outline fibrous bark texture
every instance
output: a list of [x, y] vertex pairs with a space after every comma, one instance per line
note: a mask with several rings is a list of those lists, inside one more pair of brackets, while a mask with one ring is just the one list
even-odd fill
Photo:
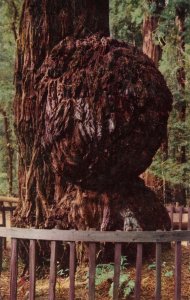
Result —
[[[108, 191], [103, 193], [96, 191], [89, 190], [68, 184], [66, 190], [59, 207], [52, 215], [49, 221], [52, 227], [54, 227], [58, 224], [60, 228], [67, 228], [64, 226], [68, 223], [71, 228], [86, 230], [84, 229], [95, 228], [103, 230], [123, 230], [127, 231], [139, 229], [146, 230], [155, 230], [158, 228], [165, 230], [170, 228], [170, 222], [165, 208], [160, 203], [153, 192], [145, 186], [143, 180], [137, 179], [132, 181], [128, 181], [127, 184], [120, 183]], [[154, 222], [152, 219], [152, 215], [154, 215]], [[165, 219], [166, 223], [163, 223], [163, 219]]]
[[3, 108], [0, 107], [0, 113], [3, 117], [4, 127], [4, 134], [6, 147], [7, 155], [7, 173], [9, 189], [9, 195], [10, 197], [13, 193], [13, 164], [14, 150], [12, 146], [12, 141], [11, 137], [10, 124], [7, 113], [6, 112]]
[[[176, 25], [178, 32], [177, 39], [177, 43], [178, 67], [176, 75], [178, 84], [178, 92], [180, 96], [180, 100], [175, 106], [177, 110], [178, 114], [178, 119], [182, 124], [186, 121], [186, 117], [187, 103], [185, 98], [186, 88], [186, 70], [185, 61], [186, 63], [185, 56], [185, 45], [186, 23], [187, 11], [188, 3], [187, 6], [184, 3], [176, 5]], [[175, 192], [177, 195], [179, 200], [178, 202], [182, 205], [186, 205], [187, 197], [186, 188], [182, 185], [184, 184], [178, 184], [176, 187]], [[187, 161], [186, 145], [182, 145], [178, 146], [176, 150], [177, 154], [177, 160], [182, 164], [186, 163]], [[185, 178], [185, 171], [183, 171], [183, 175]]]
[[171, 96], [163, 78], [149, 59], [136, 49], [125, 44], [109, 38], [98, 39], [95, 35], [83, 40], [66, 39], [54, 48], [39, 71], [39, 102], [42, 108], [38, 120], [44, 122], [40, 127], [45, 128], [43, 135], [44, 152], [51, 151], [51, 164], [54, 171], [64, 178], [85, 188], [104, 190], [120, 181], [125, 183], [130, 176], [135, 177], [142, 173], [149, 165], [164, 136], [169, 112], [171, 108]]
[[[19, 195], [21, 200], [15, 222], [16, 226], [20, 224], [24, 225], [31, 223], [37, 227], [45, 222], [48, 218], [51, 205], [54, 201], [54, 194], [58, 192], [64, 191], [64, 183], [61, 183], [59, 178], [55, 177], [47, 162], [47, 158], [48, 154], [42, 154], [41, 148], [42, 144], [40, 123], [39, 114], [42, 108], [38, 101], [37, 90], [35, 86], [36, 75], [44, 60], [53, 47], [67, 36], [71, 35], [77, 38], [89, 35], [98, 31], [102, 35], [106, 36], [109, 35], [109, 4], [108, 0], [103, 1], [95, 0], [90, 1], [82, 0], [73, 1], [67, 0], [64, 1], [60, 0], [25, 0], [23, 5], [19, 33], [16, 68], [15, 80], [16, 84], [16, 94], [14, 103], [15, 113], [15, 126], [18, 139], [20, 157], [19, 166]], [[32, 221], [28, 221], [28, 217], [32, 218]]]
[[157, 67], [162, 54], [162, 50], [160, 45], [158, 44], [160, 43], [156, 43], [154, 35], [158, 27], [159, 23], [160, 16], [165, 6], [165, 0], [147, 0], [148, 4], [152, 6], [154, 6], [154, 10], [152, 14], [144, 17], [143, 28], [143, 52], [149, 56], [154, 62]]
[[[159, 66], [159, 62], [161, 58], [162, 54], [162, 49], [160, 44], [160, 40], [158, 43], [155, 38], [156, 32], [159, 26], [159, 22], [161, 15], [161, 14], [164, 9], [166, 0], [147, 0], [147, 4], [152, 7], [154, 7], [154, 9], [150, 11], [152, 12], [144, 15], [143, 28], [143, 53], [144, 53], [150, 58], [151, 58], [157, 67]], [[162, 155], [164, 161], [168, 158], [168, 138], [167, 131], [164, 139], [163, 139], [161, 147]], [[149, 179], [151, 180], [153, 175], [151, 174], [150, 174], [149, 170], [146, 170], [145, 174], [142, 174], [142, 176], [145, 180], [145, 184], [149, 187]], [[162, 200], [165, 204], [166, 197], [166, 193], [164, 192], [163, 194]], [[163, 190], [165, 191], [166, 189], [166, 185], [164, 177], [163, 179]], [[156, 177], [154, 181], [156, 183], [158, 179]], [[155, 189], [156, 189], [156, 185], [155, 188], [153, 187]]]
[[[55, 46], [36, 74], [34, 83], [35, 89], [34, 97], [37, 104], [34, 115], [37, 131], [35, 139], [29, 182], [26, 201], [30, 200], [35, 185], [39, 199], [36, 203], [36, 208], [41, 204], [48, 225], [52, 215], [57, 219], [54, 209], [61, 209], [62, 204], [65, 210], [64, 200], [68, 204], [69, 190], [74, 190], [81, 194], [81, 189], [90, 190], [95, 193], [97, 199], [98, 194], [108, 195], [114, 188], [119, 195], [120, 185], [125, 186], [126, 192], [130, 189], [129, 182], [136, 181], [138, 177], [149, 165], [164, 136], [167, 124], [168, 114], [171, 108], [171, 95], [162, 76], [151, 61], [137, 49], [126, 44], [109, 38], [93, 35], [85, 39], [67, 38]], [[43, 174], [51, 175], [55, 183], [45, 189], [41, 184], [45, 179]], [[69, 218], [65, 222], [65, 227], [79, 227], [79, 216], [70, 225]], [[93, 210], [91, 192], [88, 197], [84, 197]], [[69, 208], [73, 207], [71, 203], [67, 205], [66, 214], [70, 215]], [[85, 217], [89, 228], [92, 224], [88, 224], [87, 215], [82, 212], [81, 218]], [[53, 194], [53, 198], [48, 198], [47, 191]], [[100, 219], [94, 218], [101, 223], [102, 213]], [[127, 197], [125, 207], [129, 205]], [[71, 189], [69, 185], [78, 186]], [[98, 205], [94, 211], [98, 213]], [[35, 221], [39, 219], [38, 214]], [[32, 173], [36, 174], [35, 178]]]

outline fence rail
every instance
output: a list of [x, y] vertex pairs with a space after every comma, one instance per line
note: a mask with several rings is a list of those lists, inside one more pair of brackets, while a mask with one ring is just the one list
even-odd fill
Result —
[[14, 203], [18, 203], [19, 202], [19, 198], [18, 197], [14, 197], [4, 196], [0, 195], [0, 202], [3, 202], [4, 204], [4, 202], [12, 204]]
[[67, 231], [55, 229], [50, 230], [38, 229], [4, 228], [0, 227], [0, 244], [2, 247], [2, 239], [9, 236], [11, 239], [11, 251], [10, 274], [10, 300], [17, 300], [17, 279], [18, 257], [18, 246], [19, 240], [29, 240], [29, 284], [29, 299], [31, 300], [35, 299], [35, 285], [36, 281], [35, 274], [36, 241], [39, 240], [51, 241], [50, 269], [49, 284], [49, 299], [54, 300], [55, 298], [56, 273], [56, 257], [57, 241], [66, 241], [70, 243], [69, 271], [70, 283], [69, 300], [75, 300], [75, 243], [80, 241], [89, 243], [89, 273], [88, 296], [89, 300], [95, 300], [95, 283], [96, 261], [96, 247], [97, 243], [110, 242], [115, 244], [114, 277], [113, 300], [119, 300], [119, 282], [120, 272], [121, 248], [123, 243], [136, 243], [137, 247], [136, 266], [136, 270], [135, 291], [134, 296], [136, 300], [140, 299], [141, 291], [141, 275], [142, 265], [143, 243], [155, 243], [156, 247], [156, 274], [155, 299], [157, 300], [161, 299], [161, 269], [162, 243], [175, 242], [175, 293], [174, 300], [181, 300], [181, 241], [190, 241], [190, 231], [178, 231], [164, 232], [160, 231], [130, 232], [123, 232], [119, 231], [111, 232], [102, 232], [90, 230], [88, 231], [77, 231], [73, 230]]
[[38, 240], [54, 241], [81, 242], [97, 242], [102, 243], [106, 242], [115, 243], [163, 243], [175, 241], [190, 241], [190, 231], [179, 231], [181, 230], [173, 231], [132, 231], [128, 232], [120, 231], [97, 231], [91, 230], [83, 231], [73, 230], [45, 229], [41, 229], [27, 228], [29, 229], [21, 228], [15, 228], [13, 227], [9, 228], [5, 228], [1, 227], [0, 230], [0, 237], [9, 237], [17, 239]]
[[[186, 241], [190, 242], [190, 207], [176, 207], [173, 205], [168, 206], [167, 210], [171, 220], [172, 231], [167, 232], [159, 231], [142, 231], [124, 232], [120, 231], [110, 232], [100, 232], [91, 230], [87, 231], [77, 231], [73, 230], [67, 231], [55, 229], [50, 230], [29, 228], [28, 229], [14, 228], [4, 228], [7, 224], [7, 216], [11, 218], [16, 206], [8, 206], [0, 205], [0, 213], [2, 216], [2, 224], [0, 224], [0, 273], [2, 272], [3, 246], [6, 247], [6, 238], [11, 238], [11, 251], [10, 274], [10, 300], [17, 300], [18, 252], [18, 246], [19, 240], [29, 240], [29, 300], [35, 299], [36, 273], [36, 241], [41, 240], [50, 241], [51, 245], [49, 285], [49, 299], [55, 300], [56, 272], [56, 261], [57, 241], [69, 242], [70, 246], [69, 267], [70, 284], [69, 295], [69, 300], [75, 300], [75, 248], [77, 242], [89, 242], [89, 284], [88, 299], [95, 300], [95, 285], [96, 263], [96, 248], [98, 243], [103, 243], [110, 242], [115, 244], [114, 278], [113, 279], [114, 286], [113, 291], [113, 300], [119, 299], [119, 282], [120, 272], [121, 250], [123, 243], [135, 243], [137, 248], [136, 263], [136, 273], [134, 299], [140, 299], [141, 291], [141, 281], [143, 246], [146, 243], [155, 243], [156, 251], [156, 279], [155, 292], [154, 296], [156, 300], [161, 299], [161, 272], [162, 250], [162, 243], [175, 242], [175, 283], [174, 300], [181, 300], [181, 242]], [[6, 203], [15, 205], [18, 201], [18, 198], [0, 196], [0, 203]], [[173, 232], [174, 228], [179, 230]], [[9, 211], [10, 216], [6, 215]]]

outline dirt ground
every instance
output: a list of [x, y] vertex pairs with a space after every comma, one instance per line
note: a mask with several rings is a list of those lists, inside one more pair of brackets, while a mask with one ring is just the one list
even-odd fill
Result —
[[[162, 299], [167, 300], [174, 299], [174, 247], [172, 244], [172, 249], [163, 252], [162, 259]], [[144, 300], [154, 299], [155, 277], [155, 259], [149, 259], [143, 263], [142, 280], [141, 299]], [[182, 300], [190, 299], [190, 247], [183, 245], [182, 250]], [[88, 299], [88, 267], [77, 268], [76, 279], [76, 300], [84, 300]], [[0, 280], [0, 291], [1, 295], [0, 300], [9, 299], [9, 278], [8, 274], [9, 270], [9, 262], [8, 251], [7, 251], [3, 261], [3, 271]], [[106, 274], [96, 286], [96, 300], [108, 300], [112, 299], [108, 294], [113, 279], [108, 278], [104, 280]], [[59, 276], [57, 277], [56, 294], [56, 299], [68, 300], [69, 282], [69, 277], [63, 278]], [[44, 279], [37, 280], [36, 289], [36, 299], [44, 300], [48, 299], [48, 274]], [[29, 283], [27, 277], [18, 279], [18, 299], [24, 300], [29, 299], [29, 291], [28, 293]], [[130, 281], [134, 283], [135, 275], [135, 267], [128, 265], [126, 269], [122, 270], [122, 275], [127, 274]], [[123, 291], [126, 290], [127, 281], [121, 285], [121, 294], [120, 299], [134, 299], [133, 293], [133, 289], [129, 290], [127, 298], [123, 296]], [[23, 266], [19, 265], [19, 274]]]

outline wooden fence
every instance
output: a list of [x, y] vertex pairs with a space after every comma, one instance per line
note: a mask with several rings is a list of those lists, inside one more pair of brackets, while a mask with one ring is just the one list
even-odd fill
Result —
[[157, 300], [161, 299], [161, 287], [162, 243], [175, 242], [175, 291], [174, 300], [181, 300], [181, 241], [190, 241], [190, 231], [176, 231], [164, 232], [160, 231], [128, 232], [117, 231], [113, 232], [85, 231], [77, 231], [73, 230], [67, 231], [54, 229], [50, 230], [41, 229], [0, 228], [0, 246], [2, 249], [2, 238], [10, 237], [11, 239], [10, 283], [10, 300], [17, 300], [17, 279], [18, 257], [18, 246], [19, 240], [29, 240], [29, 299], [31, 300], [35, 299], [35, 292], [36, 276], [35, 272], [36, 266], [36, 240], [43, 240], [50, 241], [51, 245], [50, 270], [49, 281], [49, 300], [55, 300], [56, 270], [57, 263], [56, 256], [56, 249], [58, 241], [70, 242], [69, 273], [70, 281], [69, 300], [75, 300], [75, 242], [89, 242], [89, 274], [88, 297], [89, 300], [95, 300], [95, 284], [96, 262], [96, 244], [101, 243], [110, 242], [115, 244], [115, 251], [113, 299], [118, 300], [119, 296], [120, 260], [121, 262], [121, 248], [123, 243], [137, 243], [136, 269], [135, 292], [134, 296], [136, 300], [140, 299], [141, 289], [142, 252], [143, 252], [143, 243], [155, 243], [156, 247], [156, 274], [155, 299]]
[[[6, 213], [9, 212], [10, 214], [9, 219], [11, 220], [14, 211], [16, 207], [15, 204], [17, 204], [19, 199], [15, 197], [0, 196], [0, 207], [1, 221], [0, 226], [6, 227], [7, 225], [7, 220]], [[9, 204], [9, 206], [8, 206], [4, 204]]]
[[171, 230], [177, 229], [182, 230], [190, 230], [190, 207], [186, 207], [173, 205], [167, 205], [166, 208], [170, 217], [171, 221]]
[[[14, 211], [16, 207], [15, 204], [19, 203], [18, 202], [18, 198], [12, 197], [0, 196], [0, 215], [1, 219], [0, 223], [0, 227], [4, 227], [11, 226], [11, 221], [13, 214]], [[3, 243], [4, 249], [6, 249], [7, 245], [7, 241], [5, 237]], [[8, 204], [9, 206], [6, 205]]]

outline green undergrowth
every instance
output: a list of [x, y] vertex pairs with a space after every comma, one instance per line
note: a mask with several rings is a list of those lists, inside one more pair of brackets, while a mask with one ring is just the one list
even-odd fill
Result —
[[[132, 294], [134, 290], [135, 284], [134, 280], [130, 278], [130, 276], [128, 272], [127, 271], [127, 267], [128, 263], [127, 262], [127, 258], [124, 256], [122, 256], [121, 259], [120, 269], [121, 273], [120, 272], [119, 287], [119, 294], [123, 296], [124, 297], [126, 297]], [[108, 264], [98, 264], [96, 268], [96, 274], [95, 283], [96, 287], [103, 284], [107, 282], [110, 283], [110, 287], [108, 293], [111, 298], [113, 297], [113, 289], [114, 283], [113, 285], [114, 271], [114, 265], [115, 264], [112, 263]]]

